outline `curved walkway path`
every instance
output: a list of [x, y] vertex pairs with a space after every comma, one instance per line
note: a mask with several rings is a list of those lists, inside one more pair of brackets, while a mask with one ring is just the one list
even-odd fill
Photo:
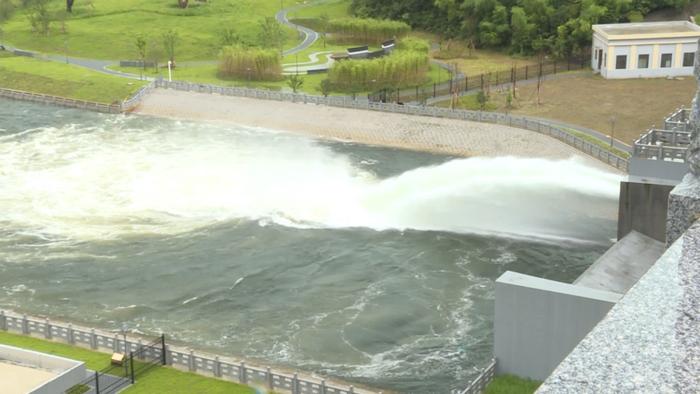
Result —
[[333, 53], [333, 51], [319, 51], [321, 52], [316, 52], [309, 55], [310, 61], [297, 63], [286, 63], [282, 65], [284, 74], [293, 74], [299, 72], [306, 72], [310, 70], [326, 70], [330, 68], [335, 61], [329, 56], [325, 56], [327, 60], [323, 63], [319, 63], [319, 55], [328, 55]]
[[283, 56], [300, 52], [314, 44], [315, 41], [319, 38], [319, 34], [315, 31], [306, 27], [292, 23], [288, 20], [287, 15], [289, 11], [304, 7], [305, 5], [293, 7], [280, 10], [275, 16], [277, 21], [287, 26], [294, 28], [304, 34], [304, 38], [302, 42], [293, 48], [283, 51]]

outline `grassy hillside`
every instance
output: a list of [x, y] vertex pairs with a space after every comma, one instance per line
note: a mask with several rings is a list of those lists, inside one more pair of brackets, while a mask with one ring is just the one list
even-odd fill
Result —
[[24, 57], [10, 56], [3, 54], [0, 58], [0, 87], [90, 101], [100, 102], [107, 104], [125, 99], [137, 91], [145, 83], [140, 81], [121, 78], [100, 73], [76, 66]]
[[[17, 47], [51, 53], [64, 53], [66, 49], [71, 56], [116, 60], [138, 58], [135, 42], [136, 34], [143, 34], [149, 43], [149, 49], [163, 53], [162, 34], [171, 29], [179, 33], [179, 42], [176, 49], [176, 59], [181, 60], [215, 59], [221, 47], [221, 33], [226, 28], [233, 28], [242, 41], [251, 44], [258, 44], [260, 29], [259, 23], [265, 16], [272, 17], [280, 8], [280, 0], [216, 0], [203, 2], [191, 0], [188, 9], [179, 9], [176, 0], [76, 0], [72, 14], [65, 13], [65, 0], [49, 0], [48, 8], [52, 19], [48, 35], [33, 33], [25, 11], [20, 8], [3, 28], [6, 41]], [[293, 29], [285, 28], [287, 39], [286, 46], [290, 47], [297, 43], [297, 34]], [[283, 3], [285, 7], [294, 4], [288, 0]]]

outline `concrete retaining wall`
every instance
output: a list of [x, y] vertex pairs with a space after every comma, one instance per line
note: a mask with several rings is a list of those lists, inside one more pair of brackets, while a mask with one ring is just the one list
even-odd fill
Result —
[[83, 362], [47, 354], [0, 344], [0, 359], [4, 359], [18, 364], [50, 371], [59, 374], [49, 381], [32, 390], [30, 394], [51, 394], [62, 393], [85, 379], [86, 375], [86, 368]]
[[618, 217], [618, 227], [617, 238], [621, 239], [631, 231], [634, 230], [661, 242], [666, 242], [666, 218], [669, 194], [674, 186], [669, 184], [636, 182], [628, 180], [620, 182], [620, 191]]
[[496, 294], [494, 328], [494, 353], [497, 360], [497, 374], [511, 374], [543, 381], [580, 341], [608, 312], [621, 296], [615, 293], [591, 289], [512, 272], [508, 271], [496, 280]]

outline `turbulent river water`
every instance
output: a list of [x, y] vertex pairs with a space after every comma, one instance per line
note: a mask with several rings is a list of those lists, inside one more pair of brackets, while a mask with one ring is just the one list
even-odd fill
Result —
[[323, 142], [296, 135], [236, 126], [185, 122], [136, 116], [106, 115], [0, 100], [0, 307], [116, 330], [124, 323], [133, 331], [146, 334], [164, 332], [175, 341], [223, 354], [242, 356], [269, 364], [319, 372], [358, 383], [401, 392], [445, 392], [464, 385], [491, 356], [494, 280], [507, 269], [562, 281], [572, 281], [609, 246], [614, 235], [618, 177], [572, 160], [554, 162], [542, 159], [482, 158], [463, 159], [337, 142]]

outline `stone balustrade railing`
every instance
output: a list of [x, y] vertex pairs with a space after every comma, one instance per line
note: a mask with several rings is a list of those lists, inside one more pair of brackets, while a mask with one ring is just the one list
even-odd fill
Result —
[[[249, 365], [242, 361], [235, 361], [217, 356], [203, 354], [190, 350], [178, 348], [165, 344], [165, 359], [167, 365], [192, 372], [245, 384], [251, 384], [263, 386], [274, 392], [289, 392], [293, 394], [369, 394], [373, 391], [357, 388], [304, 375], [275, 371], [270, 368]], [[143, 341], [116, 333], [108, 333], [93, 329], [89, 329], [43, 319], [14, 314], [0, 310], [0, 330], [14, 333], [43, 338], [47, 340], [59, 341], [96, 350], [125, 353], [133, 352], [143, 358], [163, 358], [162, 350], [156, 347], [142, 347]]]

